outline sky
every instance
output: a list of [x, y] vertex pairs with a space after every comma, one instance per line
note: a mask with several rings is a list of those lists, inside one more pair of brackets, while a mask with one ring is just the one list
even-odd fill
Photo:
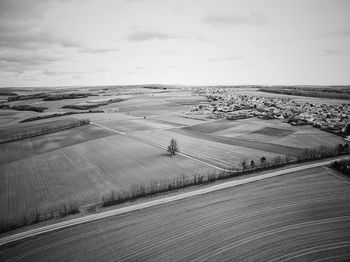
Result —
[[222, 84], [237, 85], [325, 85], [350, 84], [350, 1], [344, 0], [145, 0], [0, 0], [0, 87], [23, 86], [113, 85], [158, 83], [163, 84], [208, 85]]

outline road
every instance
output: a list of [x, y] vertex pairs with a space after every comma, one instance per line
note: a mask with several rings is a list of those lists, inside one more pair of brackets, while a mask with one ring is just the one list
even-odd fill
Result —
[[104, 212], [86, 216], [42, 227], [27, 231], [1, 238], [0, 239], [0, 246], [16, 241], [61, 229], [97, 220], [130, 212], [140, 210], [151, 207], [185, 199], [233, 187], [278, 176], [293, 172], [295, 172], [317, 167], [328, 165], [335, 160], [326, 160], [324, 161], [302, 165], [255, 176], [227, 182], [196, 190], [151, 201], [116, 209]]
[[0, 261], [228, 261], [285, 261], [296, 260], [309, 261], [350, 260], [350, 186], [329, 173], [329, 169], [322, 167], [316, 167], [311, 169], [297, 168], [301, 170], [281, 177], [277, 171], [262, 176], [258, 179], [253, 178], [230, 182], [204, 189], [196, 194], [192, 192], [164, 200], [167, 205], [144, 203], [149, 208], [136, 208], [137, 212], [128, 212], [54, 231], [6, 248], [0, 251]]

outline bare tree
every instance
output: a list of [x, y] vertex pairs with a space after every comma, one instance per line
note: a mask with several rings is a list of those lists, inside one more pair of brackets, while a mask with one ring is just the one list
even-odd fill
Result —
[[167, 153], [168, 151], [171, 155], [175, 155], [177, 151], [178, 152], [179, 152], [179, 148], [177, 144], [177, 142], [175, 138], [172, 138], [169, 145], [167, 149]]
[[260, 159], [260, 163], [261, 167], [264, 167], [266, 163], [266, 159], [263, 155]]
[[247, 161], [246, 160], [242, 160], [241, 163], [243, 170], [244, 172], [246, 170], [247, 166]]
[[251, 168], [253, 169], [255, 167], [255, 163], [254, 160], [251, 160], [250, 165]]

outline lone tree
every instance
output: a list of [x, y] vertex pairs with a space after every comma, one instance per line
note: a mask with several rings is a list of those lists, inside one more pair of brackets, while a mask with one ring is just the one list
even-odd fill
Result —
[[266, 163], [266, 159], [263, 155], [260, 159], [260, 164], [263, 168], [264, 167]]
[[171, 155], [175, 155], [177, 151], [178, 152], [179, 152], [179, 148], [177, 144], [177, 142], [175, 138], [172, 138], [169, 145], [167, 149], [167, 152], [170, 152]]

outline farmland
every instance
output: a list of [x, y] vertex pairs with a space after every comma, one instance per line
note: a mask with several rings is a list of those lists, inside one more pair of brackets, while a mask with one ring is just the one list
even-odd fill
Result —
[[[204, 175], [214, 171], [214, 167], [238, 170], [242, 169], [242, 160], [253, 161], [258, 164], [262, 156], [269, 161], [279, 156], [290, 156], [295, 159], [305, 148], [313, 148], [323, 145], [332, 147], [345, 142], [342, 138], [309, 126], [292, 126], [279, 120], [268, 120], [253, 118], [233, 121], [224, 119], [209, 119], [204, 116], [193, 117], [189, 113], [193, 107], [208, 102], [206, 97], [193, 95], [190, 88], [177, 87], [155, 88], [137, 86], [133, 87], [106, 87], [66, 89], [53, 91], [40, 89], [40, 93], [47, 92], [53, 96], [58, 93], [61, 98], [69, 96], [73, 91], [88, 94], [82, 97], [49, 101], [38, 98], [8, 102], [11, 106], [25, 104], [48, 107], [48, 114], [69, 112], [63, 106], [71, 104], [93, 104], [118, 99], [119, 103], [112, 103], [98, 107], [100, 113], [85, 112], [81, 115], [79, 110], [69, 109], [79, 114], [58, 117], [53, 121], [49, 118], [26, 123], [18, 123], [27, 117], [46, 116], [47, 113], [20, 112], [8, 109], [0, 110], [0, 133], [17, 132], [17, 130], [28, 130], [34, 126], [44, 127], [49, 124], [72, 119], [90, 119], [92, 124], [12, 142], [0, 144], [0, 221], [16, 220], [34, 211], [49, 212], [65, 204], [75, 203], [79, 206], [100, 202], [105, 194], [127, 190], [134, 184], [149, 184], [154, 181], [170, 180], [185, 175], [190, 177], [199, 174]], [[165, 150], [172, 138], [177, 139], [181, 154], [171, 158]], [[30, 95], [34, 92], [15, 90], [20, 95]]]
[[197, 132], [221, 137], [232, 138], [231, 140], [246, 141], [251, 142], [251, 141], [259, 143], [268, 143], [271, 145], [283, 145], [298, 148], [313, 148], [321, 145], [332, 146], [343, 143], [343, 139], [337, 136], [309, 126], [292, 126], [277, 120], [264, 120], [255, 118], [253, 119], [248, 119], [232, 121], [222, 120], [214, 121], [188, 127], [184, 129]]
[[140, 260], [155, 261], [225, 261], [234, 259], [240, 261], [279, 261], [290, 260], [313, 261], [321, 260], [328, 261], [347, 261], [350, 257], [349, 249], [350, 229], [350, 188], [348, 183], [336, 176], [327, 168], [321, 167], [289, 174], [214, 192], [204, 195], [105, 219], [53, 232], [1, 251], [0, 256], [3, 260], [16, 259], [29, 261], [57, 261], [63, 258], [68, 261], [112, 260], [121, 261], [136, 261]]
[[[25, 144], [15, 144], [3, 149], [9, 152], [9, 156], [2, 162], [9, 162], [0, 165], [0, 196], [1, 202], [0, 213], [3, 220], [19, 218], [24, 214], [29, 214], [36, 209], [46, 213], [65, 203], [76, 203], [80, 205], [100, 201], [103, 195], [113, 190], [118, 191], [127, 189], [134, 184], [147, 184], [155, 180], [171, 179], [183, 175], [191, 176], [197, 173], [206, 173], [213, 170], [209, 167], [181, 157], [171, 158], [163, 150], [139, 141], [119, 135], [111, 135], [102, 130], [97, 130], [94, 126], [90, 131], [82, 130], [72, 130], [73, 133], [54, 134], [38, 139], [33, 139]], [[97, 134], [103, 138], [90, 139]], [[68, 147], [67, 144], [79, 143]], [[24, 159], [19, 159], [18, 153]], [[68, 142], [64, 137], [68, 138]]]
[[180, 151], [191, 156], [212, 164], [215, 164], [223, 168], [239, 168], [241, 159], [253, 159], [258, 162], [258, 159], [263, 155], [269, 158], [277, 156], [277, 154], [234, 145], [216, 142], [206, 138], [204, 139], [177, 132], [170, 130], [152, 130], [154, 131], [136, 132], [132, 134], [135, 136], [152, 141], [159, 144], [166, 145], [168, 144], [169, 137], [172, 137], [179, 141]]

